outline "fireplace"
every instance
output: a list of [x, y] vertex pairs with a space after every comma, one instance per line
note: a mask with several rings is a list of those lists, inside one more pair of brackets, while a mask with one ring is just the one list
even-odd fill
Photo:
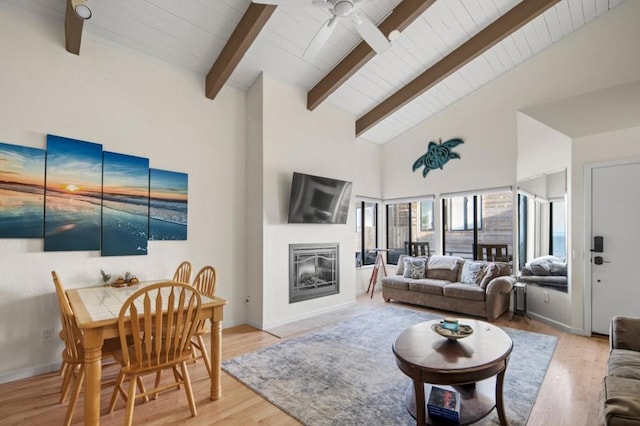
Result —
[[321, 243], [317, 244], [289, 244], [289, 303], [297, 302], [339, 293], [339, 277], [338, 273], [339, 243]]

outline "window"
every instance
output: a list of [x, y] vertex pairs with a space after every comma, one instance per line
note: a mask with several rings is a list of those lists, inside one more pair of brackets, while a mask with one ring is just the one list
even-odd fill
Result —
[[551, 201], [549, 205], [550, 213], [550, 236], [549, 243], [550, 241], [549, 254], [566, 259], [566, 213], [565, 215], [566, 205], [563, 199], [562, 201]]
[[434, 231], [434, 200], [426, 200], [420, 202], [420, 231]]
[[512, 216], [513, 192], [509, 189], [484, 192], [476, 194], [444, 198], [442, 203], [444, 223], [443, 238], [444, 254], [462, 257], [468, 259], [473, 259], [477, 257], [475, 248], [478, 244], [495, 245], [505, 245], [509, 259], [513, 255], [513, 224]]
[[424, 247], [425, 253], [433, 253], [435, 249], [434, 208], [434, 199], [428, 199], [402, 203], [390, 204], [386, 205], [387, 219], [387, 263], [392, 264], [397, 264], [400, 255], [409, 253], [412, 246], [416, 246], [415, 242], [422, 247]]
[[378, 247], [377, 230], [378, 203], [374, 202], [360, 201], [356, 201], [355, 211], [356, 211], [356, 267], [367, 265], [374, 264], [376, 253], [371, 250]]
[[451, 225], [450, 230], [455, 231], [462, 231], [473, 230], [476, 216], [474, 213], [474, 204], [477, 198], [479, 198], [478, 209], [479, 207], [478, 219], [479, 217], [478, 228], [482, 229], [482, 195], [478, 196], [469, 196], [455, 197], [448, 199], [449, 222]]

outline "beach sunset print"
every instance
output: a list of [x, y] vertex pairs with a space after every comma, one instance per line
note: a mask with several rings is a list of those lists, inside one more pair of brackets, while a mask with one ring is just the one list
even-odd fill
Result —
[[44, 195], [45, 151], [40, 149], [0, 143], [0, 238], [42, 238], [43, 234], [44, 212]]
[[188, 179], [188, 175], [183, 173], [154, 169], [150, 169], [149, 177], [150, 181], [150, 207], [149, 240], [187, 240], [187, 234]]
[[44, 251], [76, 251], [100, 249], [100, 236], [102, 193], [102, 145], [47, 134], [44, 239]]
[[149, 222], [149, 159], [110, 152], [104, 152], [103, 157], [102, 217], [102, 234], [101, 255], [106, 256], [131, 255], [147, 255], [147, 249]]

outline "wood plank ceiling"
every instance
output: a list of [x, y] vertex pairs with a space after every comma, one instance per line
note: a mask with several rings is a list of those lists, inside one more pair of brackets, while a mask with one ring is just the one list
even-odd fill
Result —
[[[361, 39], [348, 19], [341, 20], [329, 41], [314, 59], [303, 59], [302, 54], [316, 32], [330, 16], [325, 9], [314, 7], [252, 5], [250, 0], [149, 0], [142, 1], [116, 0], [87, 0], [94, 16], [83, 23], [65, 16], [69, 0], [2, 0], [0, 6], [39, 16], [65, 27], [65, 47], [72, 53], [81, 54], [81, 38], [103, 39], [123, 46], [135, 52], [198, 74], [206, 81], [206, 96], [213, 99], [224, 83], [241, 91], [247, 90], [263, 71], [269, 77], [308, 91], [308, 108], [313, 109], [325, 102], [353, 114], [357, 136], [383, 145], [571, 33], [604, 14], [624, 0], [367, 0], [359, 8], [387, 34], [395, 28], [401, 31], [400, 37], [392, 42], [392, 49], [376, 56]], [[310, 0], [300, 0], [301, 5], [310, 4]]]

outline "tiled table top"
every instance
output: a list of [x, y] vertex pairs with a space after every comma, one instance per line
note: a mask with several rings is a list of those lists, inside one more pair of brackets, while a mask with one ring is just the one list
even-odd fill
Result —
[[[140, 282], [141, 283], [128, 287], [91, 287], [74, 290], [81, 300], [89, 316], [92, 321], [98, 321], [116, 319], [125, 301], [134, 293], [141, 288], [161, 281]], [[202, 303], [209, 303], [216, 300], [202, 296]], [[138, 308], [142, 308], [142, 304], [137, 304]], [[168, 292], [168, 289], [163, 290]]]

